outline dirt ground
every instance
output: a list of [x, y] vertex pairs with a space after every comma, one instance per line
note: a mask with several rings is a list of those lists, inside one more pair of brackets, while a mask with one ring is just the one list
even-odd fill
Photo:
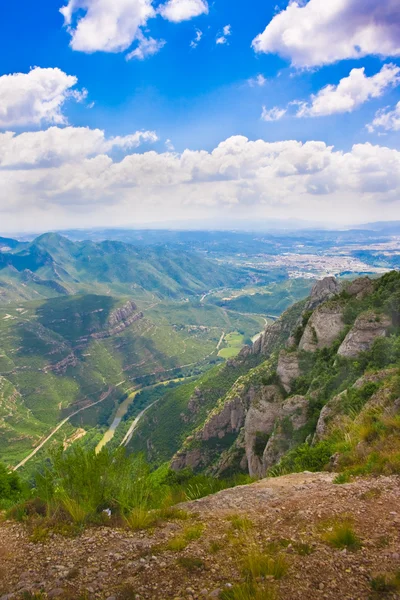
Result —
[[[123, 599], [188, 600], [219, 597], [220, 593], [243, 580], [242, 559], [255, 548], [272, 556], [281, 556], [288, 570], [280, 579], [269, 578], [269, 584], [280, 600], [315, 599], [348, 600], [384, 598], [400, 598], [400, 589], [378, 589], [374, 581], [383, 574], [389, 581], [400, 569], [400, 478], [395, 476], [364, 479], [341, 485], [333, 484], [333, 474], [302, 473], [273, 479], [266, 479], [251, 485], [234, 488], [182, 506], [190, 514], [187, 520], [163, 521], [154, 528], [140, 532], [105, 527], [88, 529], [78, 537], [71, 538], [52, 533], [48, 539], [34, 543], [29, 526], [9, 521], [0, 524], [0, 600], [31, 597], [25, 593], [43, 592], [42, 598], [53, 598], [115, 600]], [[349, 522], [362, 543], [360, 549], [336, 548], [327, 543], [326, 536], [342, 520]], [[190, 528], [199, 530], [204, 526], [197, 539], [187, 540], [185, 548], [177, 550], [167, 548], [168, 543]]]

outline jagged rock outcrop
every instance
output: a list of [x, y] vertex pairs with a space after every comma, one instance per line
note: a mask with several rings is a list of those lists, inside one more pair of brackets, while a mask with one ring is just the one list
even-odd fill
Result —
[[62, 360], [56, 363], [48, 365], [43, 368], [43, 372], [47, 373], [49, 372], [53, 372], [59, 375], [65, 374], [69, 367], [76, 367], [78, 363], [77, 359], [73, 351], [69, 355]]
[[339, 425], [338, 420], [341, 416], [340, 410], [342, 398], [347, 394], [347, 389], [341, 393], [333, 397], [321, 410], [313, 439], [314, 444], [320, 441], [326, 437], [332, 428]]
[[305, 311], [313, 310], [317, 307], [322, 303], [332, 298], [341, 291], [341, 287], [339, 283], [334, 276], [330, 276], [317, 281], [313, 287], [310, 294], [305, 307]]
[[262, 456], [263, 452], [268, 440], [267, 437], [271, 435], [274, 429], [275, 423], [281, 412], [283, 398], [277, 386], [272, 385], [262, 387], [247, 412], [244, 427], [245, 452], [247, 457], [248, 471], [251, 476], [262, 476], [264, 472]]
[[362, 277], [354, 280], [344, 288], [347, 294], [354, 297], [358, 299], [362, 299], [373, 292], [374, 288], [373, 281], [368, 277]]
[[324, 303], [316, 309], [311, 316], [307, 324], [299, 344], [299, 349], [304, 351], [313, 352], [319, 349], [330, 346], [339, 335], [343, 329], [345, 325], [343, 321], [343, 310], [342, 305], [338, 302]]
[[338, 351], [338, 355], [348, 358], [353, 358], [357, 356], [362, 352], [370, 349], [375, 339], [386, 335], [387, 331], [391, 324], [390, 319], [385, 315], [378, 315], [371, 311], [360, 315], [356, 320], [353, 327], [346, 336]]
[[278, 363], [277, 368], [277, 374], [280, 380], [282, 385], [287, 393], [290, 393], [291, 389], [291, 384], [300, 376], [301, 372], [300, 370], [298, 352], [293, 352], [281, 351], [279, 355]]
[[109, 315], [108, 322], [108, 326], [106, 330], [100, 332], [92, 333], [91, 337], [95, 339], [101, 339], [119, 334], [135, 322], [143, 318], [143, 312], [137, 312], [137, 305], [132, 301], [128, 301], [125, 305], [115, 310]]
[[295, 433], [306, 425], [308, 420], [309, 400], [305, 397], [296, 395], [289, 398], [282, 403], [280, 407], [280, 413], [274, 431], [269, 439], [263, 454], [263, 463], [262, 474], [264, 477], [269, 468], [278, 463], [282, 457], [295, 443]]
[[[195, 469], [201, 466], [208, 466], [210, 458], [207, 449], [210, 444], [213, 445], [213, 440], [218, 441], [224, 446], [224, 438], [228, 438], [232, 444], [233, 440], [230, 439], [231, 434], [237, 435], [245, 424], [246, 406], [254, 394], [253, 388], [246, 392], [243, 387], [239, 385], [231, 397], [218, 408], [212, 412], [202, 428], [193, 435], [186, 439], [185, 444], [181, 450], [173, 457], [171, 464], [171, 469], [178, 470], [188, 467]], [[202, 444], [202, 450], [198, 447]]]
[[109, 328], [113, 328], [123, 321], [125, 321], [131, 317], [133, 313], [137, 313], [137, 306], [133, 301], [129, 300], [125, 305], [111, 312], [108, 319]]

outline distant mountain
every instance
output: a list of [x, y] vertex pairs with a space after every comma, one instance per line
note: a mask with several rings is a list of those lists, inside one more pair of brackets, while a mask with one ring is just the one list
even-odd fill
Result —
[[[211, 289], [223, 287], [240, 287], [255, 280], [254, 270], [222, 265], [205, 257], [198, 252], [188, 252], [176, 247], [171, 249], [164, 245], [137, 247], [123, 242], [106, 240], [99, 242], [88, 241], [74, 242], [56, 233], [49, 233], [40, 236], [28, 244], [20, 244], [12, 240], [0, 255], [0, 299], [3, 303], [84, 292], [123, 294], [135, 293], [135, 297], [141, 294], [152, 293], [163, 297], [176, 298], [205, 293]], [[264, 273], [264, 279], [269, 280], [268, 276]]]

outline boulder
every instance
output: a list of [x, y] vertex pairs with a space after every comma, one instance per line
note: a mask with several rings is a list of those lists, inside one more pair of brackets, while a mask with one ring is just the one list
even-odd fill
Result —
[[362, 352], [367, 351], [371, 348], [374, 341], [379, 337], [385, 336], [391, 324], [391, 320], [385, 315], [378, 315], [371, 311], [360, 315], [356, 320], [354, 325], [345, 338], [338, 350], [338, 355], [348, 358], [353, 358], [357, 356]]

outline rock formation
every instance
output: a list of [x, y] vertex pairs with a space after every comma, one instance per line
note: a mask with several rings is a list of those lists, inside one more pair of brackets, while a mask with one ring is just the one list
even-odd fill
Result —
[[384, 315], [378, 315], [371, 311], [360, 315], [356, 320], [354, 325], [345, 338], [338, 350], [338, 355], [348, 358], [353, 358], [362, 352], [370, 349], [375, 339], [386, 335], [387, 331], [391, 324], [390, 318]]
[[313, 312], [307, 324], [299, 345], [299, 349], [314, 353], [315, 350], [330, 346], [342, 331], [345, 325], [343, 321], [343, 310], [342, 305], [338, 302], [328, 302], [320, 306]]
[[277, 368], [277, 374], [286, 392], [290, 393], [291, 389], [291, 385], [295, 379], [297, 379], [300, 375], [299, 358], [297, 352], [293, 352], [281, 351], [279, 355], [278, 363]]

